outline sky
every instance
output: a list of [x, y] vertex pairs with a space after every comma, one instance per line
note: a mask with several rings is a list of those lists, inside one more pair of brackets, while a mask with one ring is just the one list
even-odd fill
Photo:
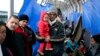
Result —
[[[0, 0], [0, 11], [8, 11], [9, 9], [10, 0]], [[24, 0], [14, 0], [14, 12], [18, 13], [20, 10], [22, 6]]]

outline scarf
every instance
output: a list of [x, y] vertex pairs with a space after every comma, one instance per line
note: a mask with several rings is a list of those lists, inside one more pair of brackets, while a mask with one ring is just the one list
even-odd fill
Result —
[[54, 19], [56, 20], [50, 21], [51, 20], [48, 21], [51, 27], [56, 21], [58, 21], [60, 22], [61, 21], [59, 17], [58, 17], [56, 18]]

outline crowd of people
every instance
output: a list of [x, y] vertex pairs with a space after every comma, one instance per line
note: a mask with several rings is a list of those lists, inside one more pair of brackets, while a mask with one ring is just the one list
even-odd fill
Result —
[[[38, 55], [41, 56], [63, 56], [64, 51], [69, 56], [100, 56], [100, 34], [92, 36], [89, 42], [90, 42], [90, 47], [88, 48], [86, 48], [84, 42], [86, 40], [82, 39], [78, 40], [75, 38], [77, 37], [72, 34], [71, 35], [73, 27], [66, 25], [64, 25], [61, 21], [60, 17], [59, 17], [57, 8], [56, 7], [52, 7], [48, 12], [44, 11], [41, 12], [40, 20], [38, 22], [38, 34], [35, 34], [35, 33], [27, 24], [29, 20], [29, 17], [27, 15], [23, 14], [19, 15], [19, 17], [15, 15], [12, 15], [6, 22], [5, 24], [3, 21], [0, 21], [0, 56], [32, 56], [32, 45], [37, 41], [41, 42], [40, 43], [39, 47], [37, 51], [38, 51]], [[66, 37], [67, 39], [66, 43], [65, 44]]]

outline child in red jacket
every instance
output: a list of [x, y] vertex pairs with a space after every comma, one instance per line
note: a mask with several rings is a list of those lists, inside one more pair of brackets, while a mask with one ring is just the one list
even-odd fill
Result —
[[[38, 23], [38, 29], [40, 37], [44, 39], [49, 39], [50, 38], [49, 34], [49, 30], [48, 19], [49, 18], [48, 14], [44, 11], [42, 11], [40, 17], [40, 19]], [[44, 46], [46, 51], [47, 50], [53, 50], [53, 48], [51, 48], [51, 43], [48, 41], [44, 42], [41, 42], [39, 47], [38, 51], [40, 55], [44, 55], [43, 50], [44, 50]], [[47, 46], [45, 46], [45, 45], [46, 45]]]

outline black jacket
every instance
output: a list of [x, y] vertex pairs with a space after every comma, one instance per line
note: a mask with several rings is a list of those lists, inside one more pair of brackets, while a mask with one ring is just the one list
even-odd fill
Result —
[[28, 42], [30, 50], [30, 52], [31, 56], [32, 56], [32, 45], [35, 44], [36, 40], [36, 36], [34, 32], [30, 27], [29, 28], [27, 25], [25, 29], [28, 34]]
[[51, 26], [50, 27], [50, 39], [52, 40], [50, 40], [52, 44], [53, 49], [54, 49], [51, 53], [47, 52], [46, 51], [46, 56], [62, 56], [62, 54], [64, 51], [63, 47], [64, 49], [64, 26], [61, 22], [57, 21]]
[[26, 26], [26, 29], [24, 29], [28, 32], [29, 38], [28, 40], [31, 45], [35, 43], [36, 41], [36, 36], [34, 32], [30, 27]]
[[14, 33], [16, 32], [9, 30], [6, 26], [7, 31], [6, 32], [6, 38], [4, 42], [3, 43], [4, 46], [9, 48], [13, 54], [15, 56], [25, 56], [25, 52], [24, 45], [25, 45], [23, 36], [21, 34], [17, 33]]
[[10, 49], [9, 49], [3, 45], [1, 45], [1, 49], [2, 49], [3, 56], [12, 56], [12, 52], [10, 52]]

